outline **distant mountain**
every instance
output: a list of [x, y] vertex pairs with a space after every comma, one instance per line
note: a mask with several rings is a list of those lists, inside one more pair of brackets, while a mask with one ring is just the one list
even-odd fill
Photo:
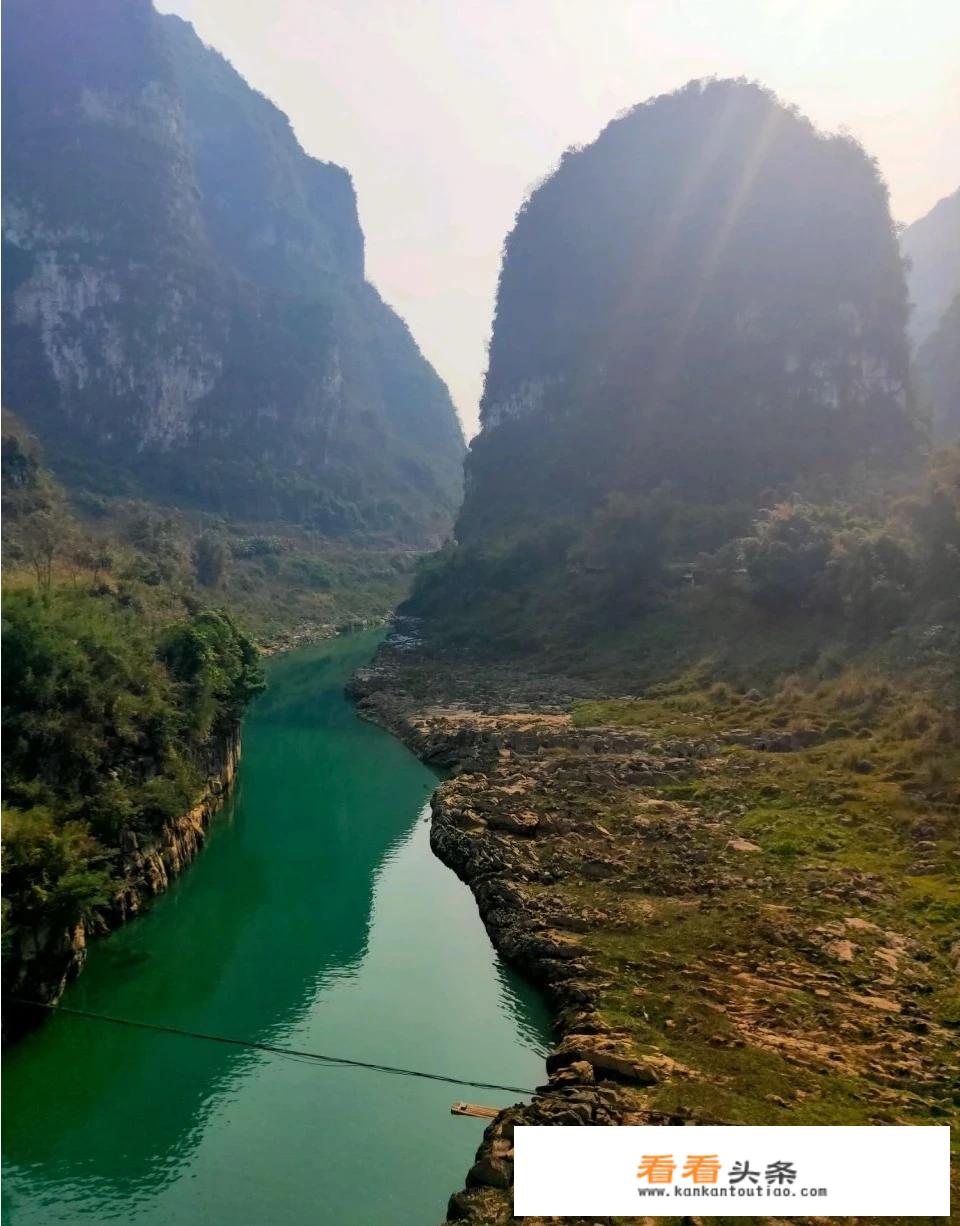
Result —
[[517, 514], [589, 508], [615, 489], [631, 492], [671, 481], [697, 501], [746, 497], [811, 473], [839, 472], [867, 457], [896, 456], [911, 432], [907, 411], [906, 293], [885, 189], [861, 149], [844, 137], [827, 137], [759, 87], [728, 81], [692, 85], [634, 109], [608, 126], [591, 146], [565, 154], [558, 169], [524, 204], [506, 244], [481, 415], [483, 428], [468, 457], [467, 498], [457, 531], [465, 540]]
[[908, 275], [910, 296], [914, 305], [909, 324], [910, 332], [915, 344], [919, 345], [935, 330], [954, 297], [960, 292], [960, 188], [951, 195], [943, 199], [927, 214], [906, 228], [901, 238], [901, 246], [911, 265]]
[[917, 351], [916, 364], [921, 398], [931, 415], [935, 439], [953, 442], [960, 438], [960, 294], [958, 294], [942, 316], [937, 327], [923, 342]]
[[4, 9], [4, 398], [42, 438], [53, 466], [70, 482], [114, 492], [125, 485], [166, 498], [249, 517], [291, 519], [331, 533], [383, 531], [415, 543], [443, 535], [459, 499], [463, 439], [446, 387], [419, 351], [407, 328], [364, 278], [364, 245], [349, 173], [304, 154], [286, 117], [177, 17], [157, 15], [148, 0], [8, 0]]
[[936, 438], [952, 440], [960, 436], [960, 193], [959, 189], [904, 231], [901, 241], [903, 251], [908, 260], [908, 281], [913, 307], [910, 322], [910, 331], [916, 345], [916, 366], [918, 386], [923, 406], [930, 414]]
[[592, 145], [565, 153], [557, 170], [524, 202], [505, 247], [478, 435], [467, 457], [465, 502], [456, 527], [457, 546], [424, 573], [409, 608], [464, 638], [493, 639], [525, 650], [568, 620], [581, 640], [598, 626], [636, 613], [663, 581], [688, 574], [691, 561], [748, 532], [760, 509], [797, 495], [829, 500], [859, 471], [889, 472], [910, 464], [921, 435], [911, 402], [906, 284], [886, 190], [864, 150], [847, 137], [825, 135], [758, 85], [712, 80], [653, 99], [610, 123]]

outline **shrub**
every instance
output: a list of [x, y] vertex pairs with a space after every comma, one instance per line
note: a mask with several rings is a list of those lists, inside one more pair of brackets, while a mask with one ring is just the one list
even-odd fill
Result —
[[55, 587], [49, 591], [13, 590], [4, 595], [4, 786], [8, 805], [3, 828], [8, 935], [16, 964], [19, 934], [31, 927], [74, 924], [108, 903], [116, 887], [122, 831], [136, 828], [148, 834], [193, 803], [210, 754], [238, 720], [245, 702], [264, 685], [256, 651], [226, 614], [203, 609], [161, 630], [121, 594]]
[[228, 556], [228, 549], [223, 539], [215, 533], [205, 532], [197, 540], [194, 552], [194, 562], [197, 581], [204, 587], [217, 587], [224, 577]]
[[776, 508], [756, 526], [756, 535], [743, 541], [744, 561], [753, 597], [761, 604], [777, 611], [797, 607], [810, 608], [816, 605], [821, 596], [820, 588], [832, 547], [831, 533], [812, 509], [802, 505], [784, 504]]

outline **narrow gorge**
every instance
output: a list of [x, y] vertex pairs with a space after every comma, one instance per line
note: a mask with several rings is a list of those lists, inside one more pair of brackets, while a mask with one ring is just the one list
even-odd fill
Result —
[[[381, 635], [367, 632], [277, 656], [267, 663], [269, 688], [253, 705], [243, 727], [244, 750], [233, 792], [209, 830], [209, 848], [142, 916], [91, 945], [83, 975], [65, 991], [63, 1011], [5, 1053], [3, 1112], [18, 1124], [5, 1135], [3, 1175], [4, 1219], [21, 1226], [103, 1222], [119, 1216], [149, 1223], [203, 1219], [214, 1224], [256, 1220], [294, 1226], [311, 1213], [332, 1222], [401, 1224], [440, 1220], [447, 1196], [482, 1133], [484, 1121], [450, 1115], [456, 1098], [500, 1106], [516, 1101], [516, 1092], [472, 1088], [455, 1080], [534, 1087], [541, 1078], [549, 1027], [538, 994], [494, 955], [468, 891], [430, 852], [424, 811], [438, 778], [394, 738], [358, 718], [342, 692], [351, 675], [369, 660]], [[450, 1083], [268, 1052], [255, 1044], [407, 1068], [453, 1079]], [[243, 1042], [238, 1046], [163, 1030], [164, 1026]], [[88, 1013], [124, 1018], [135, 1025], [118, 1026]]]
[[[5, 0], [3, 51], [3, 756], [4, 1220], [15, 1226], [400, 1226], [513, 1224], [517, 1126], [660, 1126], [928, 1126], [960, 1123], [960, 194], [955, 191], [900, 226], [878, 159], [843, 127], [827, 128], [758, 81], [709, 75], [621, 110], [610, 13], [533, 24], [525, 6], [452, 7], [249, 6], [198, 0], [30, 0]], [[388, 297], [395, 293], [459, 396], [484, 364], [477, 433], [468, 444], [447, 386]], [[604, 54], [579, 77], [579, 44], [600, 31]], [[622, 1191], [659, 1194], [627, 1163]], [[525, 129], [519, 101], [535, 88], [534, 123]], [[539, 88], [563, 67], [563, 100]]]

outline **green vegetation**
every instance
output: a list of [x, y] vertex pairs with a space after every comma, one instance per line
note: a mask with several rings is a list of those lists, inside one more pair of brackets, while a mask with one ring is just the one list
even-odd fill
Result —
[[14, 591], [5, 598], [3, 610], [5, 658], [4, 675], [4, 853], [8, 938], [14, 943], [48, 924], [69, 927], [108, 903], [121, 872], [118, 852], [125, 833], [154, 836], [164, 822], [191, 808], [202, 790], [209, 768], [238, 724], [244, 705], [263, 685], [256, 651], [225, 612], [202, 611], [159, 627], [115, 593], [54, 589], [46, 592]]
[[490, 544], [452, 545], [422, 564], [408, 610], [425, 618], [432, 640], [488, 654], [526, 654], [554, 671], [587, 674], [624, 692], [699, 670], [704, 678], [764, 687], [797, 670], [828, 677], [856, 659], [898, 672], [916, 670], [938, 674], [943, 685], [957, 685], [958, 597], [960, 590], [960, 451], [953, 447], [935, 455], [928, 472], [888, 494], [877, 488], [856, 504], [836, 498], [818, 503], [802, 497], [746, 513], [740, 506], [691, 507], [665, 491], [632, 500], [616, 493], [579, 525], [573, 518]]
[[14, 992], [26, 985], [42, 991], [49, 973], [54, 984], [61, 973], [62, 937], [80, 923], [96, 927], [99, 916], [114, 906], [125, 868], [122, 848], [150, 845], [166, 822], [191, 808], [222, 763], [247, 701], [264, 686], [257, 650], [226, 611], [205, 608], [185, 587], [154, 516], [142, 515], [135, 522], [142, 553], [130, 542], [113, 542], [103, 529], [91, 534], [70, 512], [62, 490], [43, 468], [35, 443], [14, 418], [5, 414], [3, 444], [6, 589], [3, 602], [4, 968], [4, 981]]
[[893, 669], [938, 667], [954, 681], [960, 568], [960, 459], [954, 448], [931, 457], [912, 395], [905, 274], [883, 184], [868, 157], [848, 138], [826, 136], [759, 86], [701, 81], [635, 108], [609, 125], [591, 147], [571, 151], [524, 205], [506, 245], [482, 411], [483, 428], [467, 457], [468, 491], [453, 543], [423, 564], [406, 611], [421, 618], [432, 644], [480, 655], [535, 659], [540, 667], [606, 679], [621, 692], [702, 667], [718, 678], [765, 685], [795, 670], [825, 671], [882, 654]]
[[223, 750], [237, 728], [244, 706], [263, 685], [258, 653], [248, 632], [272, 647], [333, 632], [336, 628], [381, 619], [404, 593], [413, 554], [375, 542], [349, 545], [288, 524], [254, 525], [119, 496], [67, 494], [44, 466], [36, 440], [12, 414], [3, 413], [4, 622], [4, 981], [13, 991], [43, 992], [63, 971], [63, 936], [81, 922], [92, 932], [116, 910], [132, 847], [151, 847], [165, 823], [194, 807], [211, 777], [221, 773]]
[[[955, 967], [960, 898], [955, 868], [960, 849], [960, 713], [920, 697], [915, 679], [849, 671], [827, 682], [793, 676], [770, 695], [745, 694], [721, 683], [704, 689], [692, 678], [659, 687], [646, 698], [580, 704], [575, 723], [644, 728], [657, 736], [706, 737], [717, 749], [693, 778], [656, 787], [667, 823], [645, 849], [647, 888], [624, 896], [620, 883], [565, 883], [564, 894], [571, 909], [618, 917], [618, 924], [600, 923], [584, 937], [608, 985], [602, 1012], [644, 1050], [660, 1051], [694, 1070], [692, 1077], [673, 1080], [652, 1093], [651, 1106], [739, 1123], [834, 1124], [932, 1122], [953, 1118], [958, 1010]], [[624, 793], [603, 820], [615, 841], [636, 838], [637, 814], [650, 802]], [[682, 857], [712, 879], [708, 889], [670, 873], [671, 844], [684, 841]]]
[[100, 587], [119, 592], [135, 605], [165, 618], [209, 604], [223, 605], [263, 646], [271, 648], [333, 632], [338, 628], [381, 621], [407, 592], [417, 552], [382, 540], [332, 540], [320, 532], [283, 523], [252, 523], [124, 497], [80, 492], [69, 497], [40, 462], [37, 443], [11, 413], [3, 413], [3, 466], [5, 531], [4, 574], [7, 591], [26, 586]]

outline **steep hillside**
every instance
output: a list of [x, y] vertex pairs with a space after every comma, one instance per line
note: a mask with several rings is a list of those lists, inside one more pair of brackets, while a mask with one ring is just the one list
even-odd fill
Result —
[[[811, 605], [844, 601], [826, 590], [843, 572], [826, 538], [843, 539], [845, 554], [915, 466], [921, 438], [911, 403], [906, 285], [884, 186], [863, 150], [847, 138], [826, 136], [759, 86], [729, 82], [697, 83], [638, 107], [609, 125], [592, 146], [566, 154], [557, 170], [524, 204], [505, 248], [479, 434], [468, 455], [466, 498], [452, 546], [424, 572], [409, 608], [438, 636], [501, 653], [549, 651], [568, 664], [586, 642], [622, 663], [627, 639], [652, 625], [649, 614], [715, 575], [730, 588], [749, 586], [758, 567], [748, 559], [774, 552], [805, 556], [782, 603], [795, 609], [798, 590]], [[674, 638], [684, 622], [671, 611], [667, 619]], [[821, 588], [810, 588], [822, 566], [828, 575]]]
[[5, 8], [4, 73], [5, 400], [39, 433], [56, 468], [73, 484], [115, 493], [119, 487], [245, 517], [293, 521], [331, 534], [380, 533], [411, 543], [429, 542], [445, 532], [459, 495], [462, 438], [446, 388], [418, 350], [407, 329], [364, 278], [363, 240], [348, 172], [305, 155], [286, 118], [177, 18], [158, 16], [147, 0], [12, 0]]
[[907, 261], [910, 296], [913, 304], [909, 324], [910, 334], [916, 346], [916, 367], [917, 386], [923, 411], [929, 415], [935, 436], [942, 441], [954, 441], [960, 434], [960, 193], [959, 189], [902, 232], [901, 245]]
[[919, 347], [916, 358], [918, 381], [922, 401], [931, 414], [933, 428], [936, 436], [946, 441], [955, 441], [960, 435], [960, 292], [944, 313], [935, 329]]
[[909, 262], [909, 287], [913, 308], [910, 320], [910, 332], [915, 344], [920, 345], [934, 332], [954, 297], [960, 293], [960, 188], [951, 195], [941, 200], [930, 212], [907, 227], [901, 237], [902, 250]]
[[[87, 937], [135, 914], [198, 851], [208, 819], [229, 783], [237, 762], [239, 720], [249, 698], [264, 686], [256, 649], [227, 612], [211, 606], [212, 590], [186, 583], [167, 559], [87, 532], [70, 513], [63, 491], [44, 466], [34, 439], [7, 413], [3, 420], [4, 599], [3, 718], [4, 988], [9, 997], [53, 1001], [83, 961]], [[17, 1029], [24, 1016], [13, 1001], [4, 1016], [5, 1028]]]
[[619, 488], [631, 494], [670, 480], [698, 503], [756, 496], [760, 491], [820, 474], [842, 473], [862, 457], [890, 458], [908, 445], [906, 295], [885, 189], [863, 151], [847, 138], [825, 136], [758, 86], [729, 81], [698, 84], [650, 101], [611, 123], [591, 146], [566, 153], [555, 173], [524, 203], [505, 248], [482, 411], [483, 430], [468, 459], [468, 491], [457, 537], [465, 542], [501, 529], [526, 508], [585, 511]]

